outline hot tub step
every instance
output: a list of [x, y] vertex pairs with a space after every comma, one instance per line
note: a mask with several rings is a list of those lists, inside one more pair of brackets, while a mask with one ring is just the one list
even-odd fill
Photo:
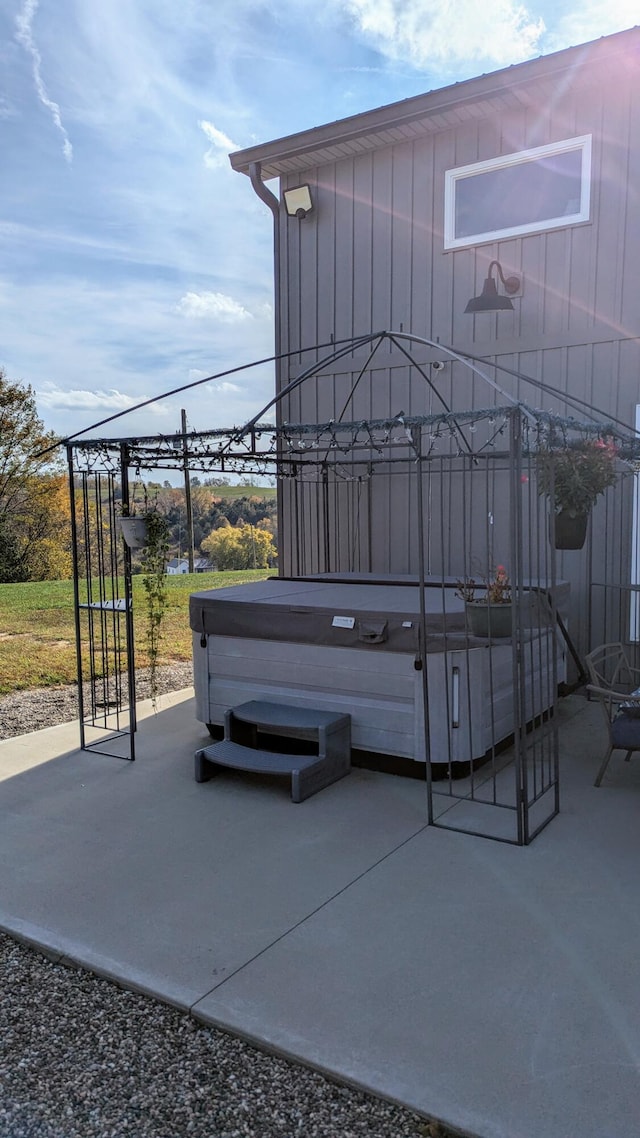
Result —
[[[225, 717], [225, 739], [200, 750], [195, 753], [195, 777], [198, 782], [205, 782], [224, 767], [256, 773], [291, 776], [291, 799], [298, 803], [350, 772], [350, 716], [259, 701], [252, 701], [228, 711]], [[259, 730], [271, 735], [317, 742], [318, 753], [299, 755], [261, 749], [257, 744]], [[249, 727], [251, 745], [240, 744], [234, 736], [240, 727]]]
[[234, 725], [241, 723], [253, 726], [256, 730], [293, 738], [318, 741], [322, 733], [329, 736], [346, 732], [350, 736], [350, 715], [312, 708], [296, 706], [265, 701], [252, 700], [232, 708], [226, 715], [226, 737], [233, 738]]
[[[197, 752], [197, 757], [211, 768], [216, 766], [259, 773], [284, 775], [316, 765], [320, 761], [318, 756], [287, 754], [247, 747], [224, 739]], [[199, 779], [196, 773], [196, 781], [206, 781], [206, 777]], [[210, 769], [209, 778], [215, 771]]]

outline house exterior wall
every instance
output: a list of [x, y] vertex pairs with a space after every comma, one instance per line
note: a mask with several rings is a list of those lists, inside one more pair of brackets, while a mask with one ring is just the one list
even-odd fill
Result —
[[[640, 393], [640, 40], [637, 30], [616, 38], [616, 57], [597, 45], [597, 53], [566, 52], [566, 66], [544, 88], [536, 62], [518, 68], [519, 91], [525, 91], [528, 66], [538, 85], [526, 98], [496, 100], [497, 110], [467, 108], [456, 125], [431, 113], [428, 131], [405, 140], [390, 131], [390, 142], [325, 162], [281, 176], [281, 191], [306, 181], [311, 187], [315, 210], [302, 221], [282, 215], [279, 231], [279, 342], [283, 352], [384, 329], [409, 331], [545, 382], [632, 426]], [[447, 251], [443, 240], [445, 173], [448, 169], [582, 135], [592, 135], [591, 216], [584, 224]], [[288, 423], [387, 417], [401, 412], [420, 414], [441, 409], [431, 389], [400, 353], [384, 346], [349, 397], [369, 352], [364, 348], [282, 399], [279, 416]], [[407, 519], [413, 507], [410, 474], [375, 490], [376, 501], [367, 505], [366, 555], [359, 555], [363, 572], [416, 572], [417, 551]], [[588, 556], [564, 555], [558, 568], [575, 586], [574, 626], [584, 628], [589, 604], [587, 581], [612, 576], [625, 577], [627, 557], [603, 541], [592, 540]], [[505, 400], [458, 362], [448, 363], [432, 380], [451, 408], [485, 407]], [[304, 504], [286, 485], [281, 494], [281, 533], [303, 533], [323, 570], [319, 491], [307, 488]], [[465, 314], [466, 301], [479, 293], [493, 259], [524, 281], [513, 312]], [[491, 372], [504, 391], [532, 405], [567, 413], [569, 407], [511, 375]], [[311, 352], [282, 363], [277, 379], [280, 390], [314, 359]], [[362, 505], [362, 487], [342, 490], [352, 517]], [[447, 356], [425, 346], [415, 353], [424, 364]], [[295, 568], [284, 541], [280, 567], [286, 573]], [[604, 505], [594, 515], [595, 538], [604, 522]], [[623, 527], [629, 526], [628, 506], [617, 507]], [[359, 542], [349, 547], [362, 549], [363, 510], [359, 510]], [[351, 540], [344, 532], [334, 535], [334, 548]]]
[[[640, 68], [637, 59], [627, 76], [603, 66], [541, 108], [504, 111], [417, 139], [305, 171], [315, 202], [314, 212], [301, 222], [290, 218], [281, 225], [280, 284], [281, 342], [285, 351], [382, 329], [404, 329], [505, 364], [580, 396], [631, 424], [638, 395], [640, 259], [634, 252], [640, 245]], [[444, 187], [446, 169], [585, 134], [593, 136], [591, 222], [562, 229], [446, 252], [443, 247]], [[492, 259], [498, 259], [506, 272], [524, 276], [523, 296], [514, 301], [514, 311], [472, 316], [463, 313], [468, 298], [479, 293]], [[336, 379], [336, 391], [302, 388], [282, 411], [283, 419], [319, 422], [335, 409], [350, 380], [344, 372]], [[393, 370], [370, 384], [371, 397], [358, 393], [360, 410], [386, 414], [405, 399], [406, 362], [399, 357]], [[532, 402], [533, 390], [504, 377], [499, 380], [505, 389]], [[307, 355], [281, 371], [281, 383], [294, 376]], [[413, 396], [416, 412], [426, 396], [420, 387]], [[300, 183], [300, 174], [282, 180], [282, 189]]]

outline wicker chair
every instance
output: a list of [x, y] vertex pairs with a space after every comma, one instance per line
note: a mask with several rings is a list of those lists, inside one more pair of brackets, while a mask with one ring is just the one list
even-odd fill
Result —
[[640, 750], [640, 670], [631, 667], [622, 643], [618, 642], [601, 645], [587, 655], [585, 660], [591, 682], [587, 686], [587, 691], [600, 702], [605, 718], [609, 736], [609, 745], [593, 785], [599, 786], [614, 750], [625, 750], [625, 761], [630, 761], [632, 752]]

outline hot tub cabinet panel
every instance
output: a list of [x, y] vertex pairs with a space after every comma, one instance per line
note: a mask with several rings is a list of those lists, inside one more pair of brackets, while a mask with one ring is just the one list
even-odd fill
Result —
[[[420, 669], [418, 587], [318, 581], [292, 582], [279, 579], [192, 595], [191, 614], [197, 718], [204, 723], [222, 725], [227, 709], [254, 698], [351, 714], [353, 748], [422, 761], [425, 757], [422, 673]], [[483, 756], [490, 746], [509, 736], [514, 728], [512, 681], [513, 661], [511, 641], [490, 644], [465, 636], [463, 606], [452, 589], [429, 594], [427, 670], [431, 756], [432, 762], [465, 762]], [[550, 707], [554, 698], [552, 658], [556, 651], [560, 670], [564, 666], [554, 629], [529, 630], [523, 645], [526, 680], [526, 714], [529, 719]]]

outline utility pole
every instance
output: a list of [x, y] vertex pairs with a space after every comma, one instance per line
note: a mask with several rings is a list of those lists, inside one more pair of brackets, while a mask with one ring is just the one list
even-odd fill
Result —
[[189, 573], [194, 573], [194, 547], [193, 520], [189, 466], [188, 459], [187, 426], [186, 409], [181, 409], [181, 423], [183, 442], [183, 462], [185, 493], [186, 511], [186, 521]]

